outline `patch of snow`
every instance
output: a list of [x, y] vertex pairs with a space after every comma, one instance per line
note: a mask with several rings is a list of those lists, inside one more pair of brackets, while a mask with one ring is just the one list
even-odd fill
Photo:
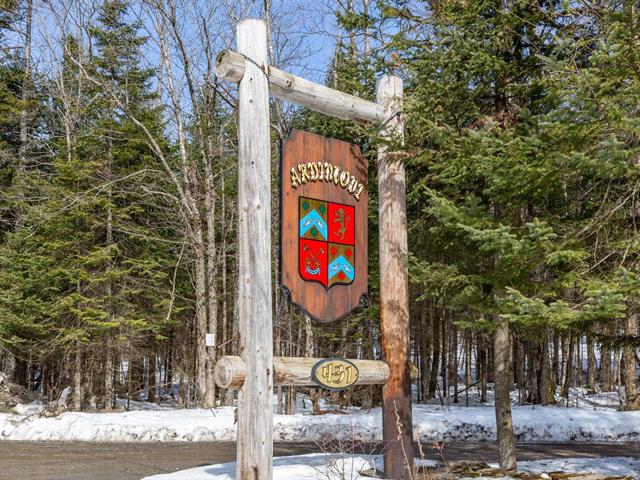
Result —
[[[378, 471], [382, 471], [382, 457], [378, 455], [369, 456], [334, 454], [312, 454], [286, 457], [277, 457], [273, 459], [273, 480], [365, 480], [360, 472], [374, 468]], [[607, 475], [630, 475], [640, 480], [640, 460], [622, 457], [606, 457], [604, 458], [570, 458], [519, 462], [519, 471], [537, 473], [562, 472], [587, 473]], [[142, 480], [235, 480], [235, 462], [195, 468], [172, 473], [147, 477]], [[421, 461], [424, 466], [434, 466], [434, 461]], [[507, 480], [512, 477], [502, 477], [503, 480]], [[494, 477], [490, 480], [501, 480]]]
[[624, 457], [605, 457], [603, 458], [569, 458], [545, 460], [527, 461], [518, 462], [519, 470], [534, 473], [567, 472], [575, 472], [617, 476], [631, 475], [640, 480], [640, 459]]
[[18, 404], [12, 409], [17, 415], [26, 416], [38, 414], [44, 411], [45, 407], [41, 404], [37, 402], [33, 402], [25, 404]]
[[[233, 406], [213, 409], [191, 409], [147, 410], [111, 413], [93, 413], [67, 412], [55, 417], [28, 416], [0, 412], [0, 439], [11, 440], [125, 442], [134, 441], [234, 441], [236, 432]], [[640, 412], [627, 412], [546, 406], [515, 406], [513, 410], [514, 429], [517, 441], [540, 442], [640, 442]], [[309, 415], [311, 414], [274, 415], [274, 440], [281, 442], [322, 442], [327, 440], [377, 442], [382, 439], [381, 410], [377, 408], [370, 410], [351, 409], [345, 414]], [[494, 409], [485, 407], [443, 407], [431, 405], [414, 405], [413, 412], [415, 438], [423, 442], [460, 440], [477, 442], [494, 441], [496, 437]]]

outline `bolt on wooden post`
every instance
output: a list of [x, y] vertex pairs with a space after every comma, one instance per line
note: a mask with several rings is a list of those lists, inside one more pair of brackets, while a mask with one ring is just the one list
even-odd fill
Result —
[[[382, 347], [390, 372], [390, 376], [383, 388], [383, 402], [384, 470], [385, 478], [402, 479], [413, 478], [412, 412], [411, 407], [409, 365], [409, 308], [407, 256], [408, 252], [406, 206], [405, 192], [406, 184], [404, 164], [393, 155], [388, 146], [383, 144], [378, 149], [380, 304]], [[403, 83], [399, 77], [385, 76], [379, 80], [377, 88], [377, 103], [384, 109], [386, 120], [380, 132], [382, 141], [401, 142], [403, 134], [402, 109]]]
[[238, 97], [239, 101], [238, 201], [239, 281], [238, 307], [240, 342], [240, 355], [246, 366], [247, 373], [238, 400], [237, 455], [237, 479], [242, 480], [272, 480], [273, 375], [271, 244], [271, 192], [269, 96], [267, 77], [257, 65], [267, 65], [267, 34], [265, 25], [261, 20], [247, 19], [237, 25], [237, 46], [239, 53], [256, 62], [246, 62], [244, 74], [239, 83]]

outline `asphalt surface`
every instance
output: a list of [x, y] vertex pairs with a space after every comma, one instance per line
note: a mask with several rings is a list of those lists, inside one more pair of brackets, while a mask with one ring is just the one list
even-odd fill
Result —
[[[72, 442], [22, 442], [0, 441], [0, 480], [138, 480], [147, 475], [172, 472], [178, 470], [216, 463], [235, 461], [235, 443], [94, 443]], [[611, 444], [566, 443], [562, 444], [518, 444], [518, 460], [528, 460], [547, 458], [624, 456], [640, 458], [640, 444]], [[446, 460], [480, 460], [489, 462], [496, 461], [496, 445], [485, 443], [453, 443], [445, 445], [442, 453]], [[336, 451], [336, 446], [299, 444], [276, 444], [273, 451], [276, 456], [292, 455], [326, 451]], [[440, 452], [431, 445], [422, 445], [426, 458], [441, 460]], [[355, 448], [356, 453], [377, 453], [380, 449], [372, 445], [362, 445]]]

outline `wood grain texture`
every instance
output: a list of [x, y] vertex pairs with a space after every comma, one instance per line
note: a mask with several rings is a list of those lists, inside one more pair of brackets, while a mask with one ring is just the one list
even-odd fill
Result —
[[[379, 232], [380, 298], [381, 332], [383, 352], [390, 369], [390, 377], [383, 389], [383, 425], [385, 478], [408, 480], [413, 477], [412, 413], [411, 408], [409, 354], [409, 306], [407, 257], [408, 253], [406, 203], [405, 193], [406, 184], [404, 163], [394, 157], [387, 144], [383, 143], [378, 151]], [[386, 123], [381, 132], [382, 139], [390, 143], [402, 142], [403, 126], [401, 114], [403, 90], [402, 81], [399, 77], [385, 76], [378, 81], [377, 100], [390, 120]]]
[[[311, 377], [313, 366], [323, 359], [315, 358], [289, 357], [274, 357], [273, 361], [274, 377], [274, 384], [282, 386], [315, 386], [316, 384]], [[247, 371], [245, 362], [239, 356], [223, 356], [217, 362], [214, 375], [217, 385], [222, 388], [240, 389], [244, 383]], [[376, 385], [385, 383], [389, 375], [389, 368], [385, 362], [369, 360], [349, 360], [358, 368], [359, 376], [354, 385]]]
[[[385, 119], [383, 111], [377, 104], [316, 83], [278, 69], [272, 66], [265, 65], [264, 70], [268, 78], [271, 95], [282, 99], [337, 118], [363, 124], [368, 123], [381, 123]], [[230, 50], [224, 50], [217, 58], [215, 69], [216, 75], [229, 81], [239, 82], [244, 73], [246, 60], [241, 53]]]
[[[337, 320], [358, 307], [362, 296], [367, 293], [367, 247], [368, 163], [362, 154], [359, 147], [345, 142], [297, 130], [292, 130], [288, 139], [283, 142], [282, 151], [281, 180], [281, 283], [289, 292], [291, 301], [311, 317], [320, 322], [329, 322]], [[310, 198], [331, 201], [355, 207], [355, 280], [349, 285], [335, 285], [327, 290], [322, 284], [303, 280], [300, 274], [298, 264], [299, 196]], [[290, 179], [290, 169], [298, 164], [310, 162], [329, 162], [350, 172], [365, 186], [358, 201], [345, 189], [331, 182], [315, 181], [293, 188]]]
[[[271, 173], [269, 99], [267, 80], [262, 70], [248, 61], [238, 92], [239, 108], [238, 196], [238, 259], [239, 263], [238, 282], [238, 309], [240, 342], [240, 353], [248, 372], [238, 400], [237, 455], [237, 479], [242, 480], [272, 480], [273, 377], [272, 372], [273, 353], [272, 330], [271, 217]], [[259, 64], [267, 62], [267, 36], [265, 23], [259, 20], [249, 19], [239, 23], [237, 29], [237, 40], [238, 50]]]

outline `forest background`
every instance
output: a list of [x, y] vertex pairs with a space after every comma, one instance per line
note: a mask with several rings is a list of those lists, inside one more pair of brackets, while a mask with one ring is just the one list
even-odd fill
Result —
[[[476, 387], [481, 402], [492, 392], [517, 390], [520, 403], [551, 404], [567, 399], [572, 385], [603, 392], [619, 390], [622, 409], [640, 409], [638, 378], [640, 123], [640, 16], [634, 1], [479, 0], [473, 1], [338, 0], [334, 3], [173, 0], [87, 1], [0, 0], [0, 370], [15, 382], [54, 401], [70, 386], [69, 409], [112, 410], [118, 398], [157, 400], [174, 399], [180, 406], [231, 404], [234, 393], [217, 390], [211, 377], [216, 356], [237, 353], [236, 271], [236, 92], [212, 73], [217, 52], [231, 44], [235, 23], [248, 16], [263, 18], [269, 27], [269, 62], [369, 100], [374, 98], [375, 80], [386, 73], [402, 76], [405, 86], [405, 142], [401, 156], [407, 170], [412, 359], [416, 367], [415, 401], [462, 401], [464, 391]], [[289, 305], [282, 290], [274, 290], [274, 343], [277, 356], [381, 358], [378, 305], [376, 168], [370, 168], [369, 293], [365, 307], [332, 325], [318, 325]], [[358, 144], [375, 167], [377, 132], [272, 100], [273, 211], [278, 212], [278, 147], [292, 126]], [[339, 402], [369, 407], [380, 403], [380, 387], [356, 387], [340, 395]], [[294, 413], [296, 393], [310, 394], [317, 406], [320, 390], [278, 389], [278, 412]], [[278, 285], [277, 245], [274, 241], [274, 285]], [[215, 334], [216, 347], [205, 347], [204, 334]], [[273, 239], [279, 234], [278, 220], [273, 218]], [[506, 344], [507, 357], [495, 355]]]

